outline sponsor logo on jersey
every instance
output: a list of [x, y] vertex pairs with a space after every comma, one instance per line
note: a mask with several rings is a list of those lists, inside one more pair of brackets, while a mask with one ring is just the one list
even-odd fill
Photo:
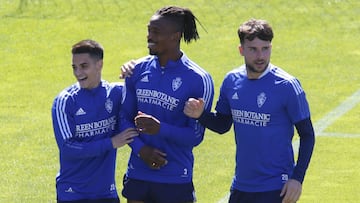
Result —
[[261, 92], [257, 97], [257, 104], [259, 108], [261, 108], [265, 102], [267, 98], [265, 93], [263, 92]]
[[113, 107], [113, 102], [109, 99], [107, 99], [105, 103], [105, 107], [109, 114], [110, 112], [111, 114]]
[[87, 113], [81, 108], [79, 108], [75, 115], [80, 116], [80, 115], [84, 115]]
[[76, 132], [76, 136], [81, 138], [86, 137], [90, 137], [98, 135], [101, 135], [109, 132], [115, 130], [116, 123], [117, 121], [116, 116], [112, 116], [112, 117], [94, 122], [88, 123], [79, 124], [75, 126]]
[[144, 82], [149, 82], [148, 75], [146, 75], [139, 81]]
[[263, 127], [267, 126], [271, 119], [271, 115], [270, 114], [255, 112], [242, 110], [232, 109], [231, 111], [234, 122], [240, 123], [242, 124], [251, 125], [259, 127]]
[[142, 89], [137, 89], [136, 92], [139, 104], [140, 103], [146, 103], [159, 106], [167, 110], [173, 111], [179, 104], [180, 99], [171, 96], [163, 92], [157, 91], [158, 90]]
[[173, 91], [175, 91], [182, 85], [182, 81], [180, 77], [175, 78], [172, 82], [172, 87]]

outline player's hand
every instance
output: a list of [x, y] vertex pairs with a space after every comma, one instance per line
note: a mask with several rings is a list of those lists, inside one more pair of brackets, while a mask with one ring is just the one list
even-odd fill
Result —
[[150, 168], [155, 169], [159, 169], [165, 165], [167, 164], [166, 155], [165, 153], [155, 148], [149, 147], [151, 146], [144, 146], [142, 147], [139, 152], [139, 156]]
[[129, 128], [125, 130], [118, 134], [117, 134], [111, 138], [111, 143], [112, 141], [113, 148], [118, 148], [130, 143], [133, 141], [133, 137], [138, 136], [139, 133], [138, 132], [135, 128]]
[[289, 179], [285, 184], [282, 189], [280, 196], [283, 196], [283, 200], [282, 203], [294, 203], [299, 200], [302, 190], [302, 184], [298, 181], [294, 179]]
[[136, 62], [136, 60], [131, 60], [122, 65], [120, 69], [121, 71], [120, 75], [119, 76], [120, 79], [124, 79], [125, 77], [129, 77], [133, 74], [132, 70], [134, 69]]
[[150, 115], [142, 113], [143, 112], [138, 112], [138, 114], [135, 118], [135, 124], [139, 132], [144, 133], [151, 135], [157, 134], [160, 130], [160, 121], [154, 117]]
[[203, 99], [201, 98], [197, 99], [191, 98], [189, 98], [187, 102], [185, 104], [184, 111], [183, 109], [184, 114], [188, 116], [189, 117], [194, 118], [196, 119], [200, 117], [204, 110], [205, 103]]

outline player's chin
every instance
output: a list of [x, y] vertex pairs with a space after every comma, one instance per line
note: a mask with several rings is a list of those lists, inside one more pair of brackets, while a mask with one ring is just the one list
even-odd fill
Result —
[[148, 48], [150, 56], [151, 55], [157, 55], [159, 52], [156, 47], [157, 46], [149, 46]]
[[152, 55], [157, 55], [158, 52], [152, 49], [149, 49], [149, 54]]
[[87, 89], [89, 85], [84, 81], [80, 81], [82, 80], [78, 81], [81, 88], [83, 88]]
[[255, 70], [255, 72], [260, 73], [264, 72], [267, 66], [268, 65], [262, 64], [257, 64], [253, 66]]

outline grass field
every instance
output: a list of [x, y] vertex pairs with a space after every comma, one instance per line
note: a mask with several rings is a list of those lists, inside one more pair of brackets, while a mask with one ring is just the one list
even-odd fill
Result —
[[[60, 0], [0, 0], [0, 66], [2, 70], [0, 77], [0, 157], [0, 202], [55, 202], [55, 178], [58, 168], [58, 152], [52, 130], [50, 110], [53, 98], [65, 87], [73, 83], [70, 48], [73, 43], [85, 38], [92, 38], [102, 43], [106, 49], [103, 78], [113, 82], [118, 81], [119, 67], [124, 62], [147, 54], [146, 41], [146, 26], [151, 15], [159, 8], [165, 5], [174, 4], [191, 8], [205, 28], [199, 27], [200, 41], [188, 45], [182, 44], [182, 48], [187, 55], [212, 74], [216, 88], [216, 100], [224, 74], [244, 62], [237, 52], [238, 40], [236, 31], [240, 23], [252, 17], [266, 19], [272, 24], [274, 31], [272, 62], [299, 78], [307, 94], [317, 135], [315, 150], [303, 187], [300, 203], [316, 202], [327, 203], [360, 202], [360, 127], [360, 71], [357, 66], [360, 62], [360, 23], [359, 19], [360, 5], [359, 0], [296, 0], [292, 1], [280, 0], [229, 1], [221, 0], [206, 1], [202, 0], [157, 1], [75, 0], [64, 1]], [[233, 174], [235, 145], [232, 131], [221, 136], [207, 130], [204, 142], [194, 150], [195, 156], [194, 180], [198, 202], [203, 203], [216, 203], [225, 202]], [[129, 147], [119, 148], [117, 172], [117, 188], [122, 191], [121, 179], [126, 167]]]

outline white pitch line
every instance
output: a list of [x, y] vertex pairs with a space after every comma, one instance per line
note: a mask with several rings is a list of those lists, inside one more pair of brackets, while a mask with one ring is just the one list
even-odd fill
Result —
[[349, 138], [356, 137], [360, 137], [360, 134], [344, 133], [332, 133], [324, 132], [318, 135], [319, 136], [324, 136], [339, 137], [345, 137]]
[[[321, 119], [314, 124], [315, 136], [319, 136], [325, 133], [323, 132], [326, 128], [332, 124], [339, 118], [356, 106], [360, 101], [360, 90], [359, 90], [345, 100], [337, 107], [333, 110], [327, 114]], [[299, 146], [299, 140], [295, 140], [293, 143], [293, 148], [297, 153]]]
[[217, 202], [219, 203], [224, 203], [228, 202], [230, 195], [230, 193], [226, 193], [228, 194], [222, 198], [222, 199]]
[[316, 123], [314, 127], [315, 129], [315, 134], [320, 134], [329, 126], [335, 122], [335, 120], [342, 116], [353, 108], [359, 103], [360, 103], [360, 90], [359, 90], [349, 97], [344, 101], [336, 108], [332, 111], [330, 112]]
[[[342, 116], [353, 108], [359, 103], [360, 103], [360, 90], [359, 90], [349, 97], [344, 101], [336, 108], [332, 111], [327, 114], [321, 119], [314, 124], [315, 136], [333, 136], [340, 137], [338, 136], [345, 137], [359, 137], [360, 135], [358, 134], [333, 133], [327, 133], [323, 132], [326, 128], [335, 122], [338, 118]], [[230, 195], [228, 192], [222, 199], [217, 202], [218, 203], [225, 203], [227, 202]], [[299, 140], [295, 140], [293, 143], [293, 148], [295, 152], [297, 152], [299, 147]]]

